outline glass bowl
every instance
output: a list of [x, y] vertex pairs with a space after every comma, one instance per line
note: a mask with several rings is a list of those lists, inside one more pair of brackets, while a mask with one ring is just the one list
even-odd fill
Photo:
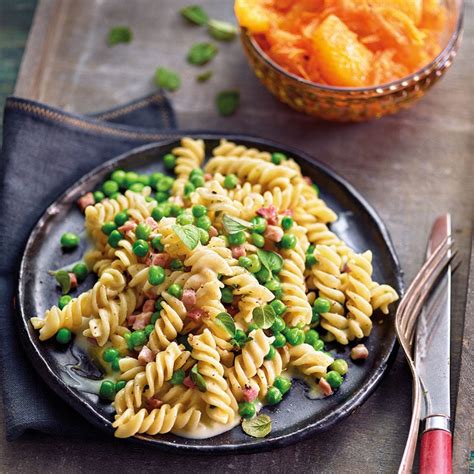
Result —
[[245, 28], [241, 28], [241, 41], [250, 64], [256, 75], [269, 91], [280, 100], [297, 110], [313, 116], [327, 120], [345, 122], [361, 122], [395, 113], [402, 109], [410, 106], [417, 101], [442, 77], [452, 64], [460, 45], [463, 26], [463, 0], [446, 0], [445, 5], [448, 12], [448, 26], [445, 35], [445, 45], [442, 51], [434, 60], [418, 71], [401, 79], [389, 83], [363, 88], [353, 88], [329, 86], [311, 82], [286, 71], [265, 54], [257, 42]]

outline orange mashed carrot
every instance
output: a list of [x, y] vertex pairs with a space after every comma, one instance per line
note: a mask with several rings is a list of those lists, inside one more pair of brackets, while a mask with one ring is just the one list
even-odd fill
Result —
[[439, 0], [235, 0], [235, 12], [240, 25], [250, 31], [266, 54], [287, 71], [312, 82], [344, 87], [360, 87], [378, 85], [402, 78], [426, 65], [441, 52], [441, 38], [447, 25], [447, 14], [445, 8], [439, 4]]

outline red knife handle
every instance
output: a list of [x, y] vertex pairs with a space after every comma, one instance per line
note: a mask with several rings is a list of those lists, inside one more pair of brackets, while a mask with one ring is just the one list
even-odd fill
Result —
[[420, 474], [452, 474], [452, 436], [450, 432], [440, 429], [434, 429], [424, 432], [421, 439], [420, 458]]

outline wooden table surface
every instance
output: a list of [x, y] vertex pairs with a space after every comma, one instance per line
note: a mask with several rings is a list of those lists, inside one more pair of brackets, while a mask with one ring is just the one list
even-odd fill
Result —
[[[458, 388], [472, 233], [473, 199], [473, 163], [471, 150], [473, 143], [473, 61], [470, 55], [474, 45], [473, 25], [467, 22], [463, 46], [450, 72], [422, 102], [399, 115], [364, 124], [339, 124], [325, 123], [299, 114], [279, 103], [263, 88], [250, 71], [238, 42], [219, 44], [220, 52], [209, 67], [215, 73], [207, 84], [196, 84], [195, 77], [200, 70], [186, 63], [185, 56], [189, 45], [208, 38], [204, 30], [184, 24], [176, 12], [187, 0], [42, 0], [38, 8], [16, 89], [17, 95], [38, 100], [76, 112], [90, 112], [122, 103], [152, 91], [154, 69], [160, 65], [181, 71], [183, 87], [171, 96], [181, 128], [206, 128], [256, 134], [299, 147], [329, 165], [355, 185], [380, 213], [391, 233], [408, 282], [413, 278], [423, 261], [427, 236], [432, 222], [439, 213], [449, 211], [453, 214], [454, 233], [463, 263], [453, 279], [452, 367], [452, 401], [455, 408]], [[133, 469], [145, 472], [168, 472], [192, 470], [196, 472], [285, 472], [291, 470], [318, 472], [395, 472], [402, 453], [410, 415], [410, 376], [401, 355], [374, 395], [355, 413], [338, 426], [305, 442], [269, 453], [236, 456], [206, 457], [171, 455], [114, 441], [72, 440], [32, 433], [13, 443], [7, 443], [0, 437], [0, 472], [114, 472]], [[466, 468], [470, 447], [469, 433], [472, 417], [472, 354], [466, 337], [461, 383], [462, 393], [455, 447], [455, 472], [461, 472]], [[238, 87], [242, 96], [241, 109], [232, 118], [220, 118], [214, 109], [213, 98], [218, 90]], [[117, 24], [129, 24], [136, 36], [131, 44], [110, 48], [104, 43], [108, 28]], [[216, 18], [231, 19], [233, 3], [228, 0], [206, 0], [201, 2]], [[467, 0], [467, 18], [474, 14], [474, 0]], [[472, 322], [465, 329], [472, 335]]]

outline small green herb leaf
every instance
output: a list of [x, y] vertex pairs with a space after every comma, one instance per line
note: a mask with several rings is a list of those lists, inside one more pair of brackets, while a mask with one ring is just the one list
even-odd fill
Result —
[[218, 325], [222, 327], [228, 332], [231, 337], [234, 337], [236, 332], [236, 327], [233, 319], [230, 314], [226, 313], [227, 312], [222, 312], [217, 315], [215, 321]]
[[251, 419], [244, 419], [242, 422], [242, 428], [245, 433], [253, 437], [258, 438], [262, 438], [268, 435], [271, 431], [271, 420], [269, 416], [263, 414]]
[[233, 114], [237, 109], [239, 105], [240, 101], [240, 94], [238, 90], [225, 90], [217, 94], [216, 99], [216, 106], [218, 111], [220, 115], [225, 116], [229, 116]]
[[64, 270], [60, 270], [54, 273], [54, 275], [56, 280], [58, 284], [61, 288], [62, 294], [68, 294], [71, 288], [71, 280], [70, 276], [68, 272]]
[[261, 264], [271, 272], [280, 270], [283, 264], [283, 260], [280, 255], [272, 251], [265, 251], [260, 249], [256, 251], [261, 263]]
[[130, 43], [133, 38], [133, 34], [130, 28], [126, 26], [114, 26], [109, 30], [107, 38], [107, 42], [109, 46], [114, 46], [121, 43]]
[[232, 217], [226, 214], [224, 214], [222, 222], [223, 226], [225, 230], [228, 234], [234, 234], [243, 230], [252, 228], [252, 223], [236, 217]]
[[211, 70], [208, 70], [196, 76], [196, 80], [199, 82], [205, 82], [209, 80], [212, 77], [213, 73]]
[[201, 6], [197, 5], [191, 5], [186, 7], [185, 7], [180, 10], [180, 14], [187, 20], [191, 23], [198, 25], [204, 25], [208, 22], [209, 18], [206, 12]]
[[230, 41], [234, 39], [238, 32], [238, 30], [235, 26], [230, 23], [222, 21], [214, 20], [210, 20], [208, 23], [208, 31], [211, 36], [216, 39], [222, 41]]
[[181, 80], [178, 74], [172, 70], [161, 67], [158, 67], [155, 73], [155, 82], [157, 86], [166, 90], [171, 91], [178, 90], [181, 84]]
[[189, 51], [187, 57], [188, 62], [195, 65], [203, 65], [209, 62], [218, 52], [218, 48], [214, 45], [210, 43], [204, 42], [202, 43], [197, 43], [192, 46]]
[[254, 322], [258, 327], [263, 329], [267, 329], [271, 327], [275, 321], [276, 317], [276, 313], [270, 305], [266, 305], [263, 307], [258, 307], [254, 309], [252, 313]]
[[198, 228], [191, 224], [188, 224], [183, 226], [177, 225], [173, 225], [172, 227], [174, 231], [178, 237], [186, 247], [192, 250], [197, 247], [197, 246], [200, 241], [200, 234]]
[[207, 391], [207, 387], [206, 382], [203, 376], [198, 372], [198, 367], [196, 363], [192, 368], [190, 372], [190, 375], [191, 379], [201, 392], [205, 392]]

